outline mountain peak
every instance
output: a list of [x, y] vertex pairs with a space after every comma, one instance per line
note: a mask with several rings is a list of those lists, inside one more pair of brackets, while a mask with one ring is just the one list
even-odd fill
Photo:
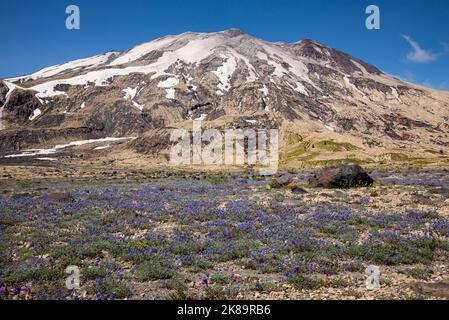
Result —
[[232, 28], [225, 30], [220, 32], [220, 33], [225, 34], [231, 37], [235, 37], [243, 35], [246, 35], [246, 33], [239, 29], [233, 28]]
[[312, 44], [316, 45], [323, 46], [322, 44], [314, 40], [309, 38], [305, 38], [305, 39], [297, 41], [297, 42], [294, 43], [297, 44], [308, 44], [306, 45]]

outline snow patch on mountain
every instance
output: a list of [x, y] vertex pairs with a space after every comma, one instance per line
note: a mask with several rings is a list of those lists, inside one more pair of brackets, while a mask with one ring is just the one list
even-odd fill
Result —
[[176, 89], [172, 88], [179, 84], [179, 80], [177, 78], [173, 78], [173, 77], [160, 82], [159, 81], [158, 87], [163, 88], [165, 88], [166, 94], [166, 98], [169, 99], [175, 99], [175, 90]]
[[230, 88], [230, 79], [236, 70], [237, 64], [235, 57], [231, 56], [229, 57], [225, 55], [221, 54], [220, 56], [225, 60], [224, 64], [215, 71], [213, 72], [218, 78], [220, 82], [218, 86], [218, 88], [223, 92], [227, 92]]
[[133, 88], [129, 88], [129, 87], [123, 90], [122, 90], [125, 94], [124, 99], [127, 100], [133, 100], [135, 97], [136, 96], [138, 87]]
[[314, 50], [321, 54], [323, 54], [323, 50], [322, 52], [321, 48], [319, 48], [319, 47], [314, 45], [313, 48]]
[[392, 94], [400, 103], [402, 103], [404, 102], [400, 99], [398, 91], [397, 92], [396, 88], [392, 87], [391, 86]]
[[160, 50], [165, 46], [171, 43], [174, 39], [168, 36], [169, 37], [160, 38], [148, 43], [145, 43], [137, 46], [121, 55], [109, 64], [111, 66], [115, 66], [125, 64], [137, 60], [141, 58], [147, 54], [153, 51]]
[[272, 45], [261, 40], [259, 42], [263, 43], [263, 48], [269, 55], [265, 54], [268, 59], [268, 63], [274, 67], [275, 67], [274, 75], [281, 77], [287, 74], [291, 73], [295, 75], [300, 79], [314, 86], [315, 85], [308, 75], [309, 72], [304, 62], [298, 59], [292, 57], [284, 53], [284, 52], [281, 48]]
[[16, 88], [20, 88], [20, 87], [8, 81], [3, 80], [4, 85], [5, 84], [9, 91], [7, 92], [5, 97], [6, 99], [7, 101], [8, 99], [11, 94]]
[[30, 88], [39, 92], [35, 95], [43, 105], [44, 104], [43, 99], [48, 98], [50, 98], [59, 95], [63, 95], [67, 97], [68, 97], [67, 93], [62, 91], [55, 90], [55, 86], [58, 84], [61, 84], [65, 82], [60, 82], [53, 85], [49, 82], [35, 87]]
[[297, 83], [297, 87], [295, 88], [295, 92], [296, 91], [304, 95], [309, 96], [309, 95], [304, 86], [304, 85], [298, 82]]
[[106, 145], [104, 146], [100, 146], [93, 149], [94, 150], [102, 150], [110, 148], [110, 145]]
[[351, 62], [364, 74], [369, 74], [369, 73], [366, 69], [366, 68], [356, 61], [351, 59]]
[[29, 118], [30, 121], [32, 121], [38, 117], [42, 114], [41, 110], [38, 108], [34, 110], [32, 115]]
[[145, 106], [140, 104], [135, 101], [134, 100], [137, 95], [140, 91], [140, 89], [138, 92], [138, 86], [134, 88], [131, 88], [129, 87], [123, 90], [122, 90], [125, 94], [124, 99], [126, 100], [130, 100], [133, 106], [142, 111], [144, 107]]
[[143, 111], [144, 107], [144, 105], [142, 105], [136, 102], [137, 101], [132, 101], [133, 106], [140, 110], [141, 111]]
[[350, 80], [346, 74], [344, 77], [344, 81], [347, 86], [348, 87], [352, 89], [354, 91], [359, 93], [360, 95], [365, 96], [366, 96], [365, 93], [364, 93], [357, 88], [354, 84], [350, 82]]
[[264, 83], [263, 88], [259, 89], [259, 91], [261, 91], [264, 95], [266, 98], [269, 94], [269, 91], [266, 85]]
[[54, 154], [60, 151], [60, 150], [72, 147], [95, 143], [110, 142], [115, 142], [135, 139], [131, 137], [116, 138], [114, 137], [108, 137], [106, 138], [94, 139], [86, 140], [74, 141], [67, 144], [57, 145], [53, 148], [47, 149], [32, 149], [23, 151], [22, 153], [10, 155], [5, 156], [4, 158], [30, 157], [31, 156], [46, 155]]
[[165, 89], [166, 93], [166, 97], [167, 99], [171, 99], [174, 100], [175, 98], [175, 94], [176, 90], [173, 88], [168, 88], [170, 89]]
[[179, 84], [179, 80], [176, 78], [169, 78], [163, 81], [159, 82], [158, 87], [163, 88], [170, 88], [174, 87]]
[[41, 79], [50, 77], [66, 71], [73, 71], [78, 70], [82, 68], [92, 68], [103, 64], [107, 62], [112, 55], [117, 54], [117, 52], [109, 52], [102, 55], [98, 55], [88, 58], [80, 59], [72, 61], [62, 64], [42, 69], [34, 73], [27, 75], [19, 77], [13, 78], [7, 80], [13, 82], [20, 81], [24, 81]]
[[201, 114], [200, 117], [199, 117], [193, 120], [198, 121], [202, 121], [206, 120], [208, 115], [206, 114]]

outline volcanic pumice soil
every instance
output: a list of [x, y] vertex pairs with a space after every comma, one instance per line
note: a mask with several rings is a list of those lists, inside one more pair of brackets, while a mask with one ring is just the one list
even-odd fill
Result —
[[[44, 167], [2, 167], [0, 173], [0, 299], [447, 299], [449, 295], [449, 203], [448, 172], [444, 170], [428, 170], [396, 172], [372, 172], [376, 182], [375, 187], [346, 190], [314, 189], [307, 186], [308, 172], [295, 174], [295, 184], [307, 190], [306, 194], [293, 194], [289, 188], [267, 190], [268, 180], [246, 173], [226, 174], [185, 172], [92, 170], [73, 175]], [[78, 266], [81, 272], [81, 289], [72, 291], [66, 290], [66, 266]], [[380, 289], [367, 290], [365, 270], [370, 265], [378, 266], [381, 272]], [[48, 176], [37, 175], [48, 170]]]

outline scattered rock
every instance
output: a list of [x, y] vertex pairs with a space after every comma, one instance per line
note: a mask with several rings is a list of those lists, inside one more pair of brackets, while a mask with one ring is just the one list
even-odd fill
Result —
[[275, 194], [272, 199], [274, 201], [272, 202], [282, 203], [285, 199], [285, 197], [281, 194]]
[[333, 197], [341, 198], [345, 198], [347, 197], [347, 193], [337, 190], [333, 193]]
[[412, 199], [413, 201], [414, 202], [419, 203], [423, 205], [433, 205], [436, 203], [427, 197], [420, 194], [416, 194], [418, 195], [414, 195]]
[[41, 196], [41, 198], [42, 200], [64, 202], [72, 202], [76, 200], [69, 194], [65, 193], [49, 193], [49, 194]]
[[374, 180], [357, 164], [345, 164], [334, 167], [322, 169], [309, 179], [309, 183], [311, 187], [332, 188], [341, 188], [339, 189], [362, 187], [367, 187], [373, 184]]
[[278, 183], [282, 186], [286, 186], [292, 183], [293, 179], [293, 177], [289, 174], [283, 174], [277, 178]]
[[307, 194], [308, 192], [304, 189], [298, 186], [295, 186], [291, 188], [291, 192], [294, 194]]
[[370, 195], [372, 197], [379, 197], [380, 196], [377, 190], [375, 190], [371, 192]]

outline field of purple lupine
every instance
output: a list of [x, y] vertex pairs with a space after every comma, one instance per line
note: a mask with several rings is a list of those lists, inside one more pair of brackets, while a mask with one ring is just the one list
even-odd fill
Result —
[[[267, 190], [267, 181], [247, 178], [165, 179], [150, 179], [142, 181], [46, 181], [23, 181], [1, 186], [0, 203], [0, 299], [352, 299], [411, 299], [444, 298], [441, 294], [433, 293], [412, 285], [448, 282], [449, 252], [449, 193], [447, 172], [375, 173], [376, 183], [375, 187], [350, 190], [330, 190], [306, 188], [307, 194], [294, 194], [287, 188]], [[379, 290], [369, 291], [365, 285], [365, 270], [370, 265], [378, 266], [382, 273]], [[81, 287], [76, 290], [66, 288], [67, 266], [78, 266], [81, 273]]]

